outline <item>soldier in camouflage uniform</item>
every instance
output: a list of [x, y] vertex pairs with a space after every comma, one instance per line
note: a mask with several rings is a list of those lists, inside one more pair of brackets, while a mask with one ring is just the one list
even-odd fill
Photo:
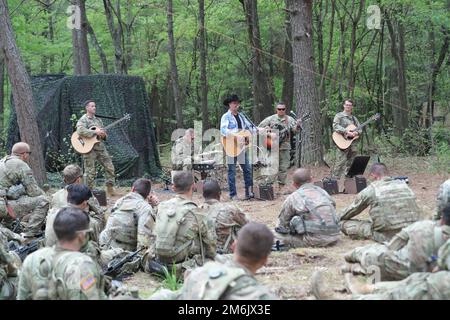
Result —
[[[353, 100], [346, 99], [343, 105], [344, 111], [337, 113], [333, 121], [333, 131], [342, 134], [346, 135], [350, 138], [360, 135], [361, 131], [350, 132], [346, 130], [346, 127], [352, 124], [358, 127], [360, 124], [357, 118], [352, 114], [353, 106]], [[356, 140], [348, 149], [343, 150], [336, 148], [337, 151], [335, 163], [331, 174], [333, 178], [339, 179], [345, 174], [346, 174], [355, 157], [357, 153]]]
[[25, 260], [19, 278], [18, 300], [41, 300], [45, 299], [56, 300], [92, 300], [105, 299], [104, 288], [104, 280], [97, 264], [88, 256], [78, 251], [88, 242], [87, 234], [89, 230], [89, 218], [81, 209], [70, 207], [65, 207], [59, 212], [54, 221], [54, 228], [58, 241], [57, 246], [43, 248], [29, 255]]
[[[95, 165], [95, 161], [97, 161], [105, 168], [107, 192], [110, 196], [114, 195], [115, 171], [111, 158], [105, 146], [104, 142], [101, 139], [100, 142], [94, 145], [93, 149], [88, 153], [83, 155], [84, 167], [87, 174], [87, 185], [93, 190], [96, 174]], [[106, 139], [106, 133], [103, 129], [103, 121], [95, 116], [96, 110], [96, 103], [92, 100], [85, 101], [86, 114], [81, 117], [76, 124], [77, 132], [80, 136], [88, 138], [96, 136], [102, 139]], [[96, 127], [96, 130], [90, 130], [91, 127]]]
[[350, 272], [366, 274], [370, 274], [373, 270], [379, 270], [380, 278], [383, 281], [404, 279], [414, 272], [431, 272], [434, 266], [433, 260], [437, 255], [439, 249], [450, 237], [450, 212], [446, 215], [444, 214], [439, 224], [433, 221], [428, 220], [415, 222], [405, 228], [393, 237], [389, 244], [373, 244], [356, 248], [349, 253], [345, 255], [345, 260], [351, 264], [344, 267], [344, 272]]
[[214, 222], [217, 239], [217, 252], [221, 254], [231, 253], [231, 244], [233, 243], [237, 236], [238, 231], [249, 221], [244, 212], [240, 208], [233, 204], [229, 203], [221, 203], [220, 201], [221, 191], [218, 182], [214, 180], [206, 180], [203, 187], [203, 196], [205, 200], [201, 207], [206, 215]]
[[264, 224], [248, 223], [239, 231], [237, 240], [235, 244], [235, 249], [233, 259], [224, 263], [214, 262], [208, 262], [202, 267], [194, 269], [186, 278], [183, 286], [178, 292], [167, 294], [167, 290], [163, 290], [153, 295], [150, 299], [209, 300], [274, 300], [279, 299], [265, 287], [257, 282], [255, 277], [256, 271], [266, 264], [270, 253], [273, 241], [273, 235], [269, 229]]
[[189, 269], [198, 265], [202, 265], [209, 259], [214, 259], [216, 252], [216, 237], [213, 223], [207, 216], [203, 214], [192, 200], [193, 186], [193, 177], [191, 171], [176, 171], [173, 175], [173, 188], [177, 195], [171, 199], [160, 203], [157, 208], [156, 219], [154, 230], [155, 239], [154, 248], [155, 260], [172, 268], [173, 263], [177, 269], [177, 272], [181, 273], [182, 269]]
[[[418, 220], [420, 214], [420, 210], [416, 203], [416, 198], [413, 192], [405, 182], [388, 177], [388, 172], [386, 166], [381, 163], [374, 163], [370, 170], [370, 178], [376, 180], [358, 194], [352, 204], [342, 211], [340, 215], [340, 219], [341, 231], [353, 239], [371, 239], [378, 242], [383, 242], [388, 241], [403, 228]], [[358, 220], [351, 219], [370, 206], [370, 220]]]
[[108, 219], [106, 226], [100, 235], [100, 245], [103, 249], [110, 248], [121, 248], [128, 251], [134, 251], [138, 248], [143, 247], [149, 247], [154, 238], [152, 233], [156, 217], [151, 206], [148, 201], [151, 188], [151, 181], [147, 179], [139, 179], [134, 182], [130, 193], [119, 199], [115, 204]]
[[[67, 188], [73, 184], [82, 184], [82, 169], [77, 165], [72, 164], [65, 167], [63, 171], [63, 177], [66, 187], [59, 190], [53, 195], [50, 206], [50, 209], [47, 217], [45, 233], [46, 242], [46, 246], [53, 246], [56, 242], [56, 237], [53, 230], [53, 221], [60, 209], [69, 205], [67, 198], [68, 194]], [[87, 201], [87, 205], [86, 211], [90, 215], [91, 227], [94, 231], [94, 239], [98, 239], [100, 233], [103, 229], [105, 224], [105, 209], [102, 208], [95, 196], [91, 196]]]
[[434, 219], [436, 220], [440, 220], [441, 218], [441, 213], [444, 207], [449, 203], [450, 203], [450, 179], [448, 179], [440, 186], [437, 197], [437, 208], [435, 216], [434, 214]]
[[174, 170], [192, 170], [195, 152], [194, 137], [194, 129], [190, 128], [185, 131], [185, 135], [181, 137], [176, 140], [172, 148], [171, 154], [172, 168]]
[[21, 266], [21, 262], [19, 257], [13, 253], [8, 251], [8, 241], [10, 239], [19, 241], [23, 240], [20, 235], [14, 233], [8, 229], [0, 226], [0, 300], [13, 300], [16, 298], [17, 286], [18, 279], [17, 276], [17, 272]]
[[12, 186], [22, 185], [24, 190], [25, 194], [21, 195], [15, 200], [9, 200], [8, 204], [12, 209], [17, 218], [22, 219], [25, 215], [30, 214], [27, 225], [25, 223], [24, 234], [25, 237], [34, 237], [42, 233], [42, 229], [44, 224], [49, 205], [49, 202], [43, 190], [37, 185], [32, 172], [26, 161], [31, 153], [29, 145], [23, 142], [19, 142], [14, 145], [12, 149], [12, 154], [0, 160], [0, 218], [6, 226], [11, 225], [14, 221], [16, 217], [11, 217], [7, 210], [5, 202], [5, 197], [7, 197], [7, 192]]
[[[286, 184], [287, 172], [290, 166], [290, 153], [291, 147], [290, 140], [291, 134], [295, 134], [300, 128], [300, 121], [295, 120], [286, 114], [286, 106], [283, 102], [279, 102], [276, 107], [277, 113], [264, 119], [259, 125], [260, 128], [265, 128], [269, 130], [279, 129], [279, 136], [273, 137], [272, 142], [278, 143], [279, 155], [278, 177], [279, 193], [286, 194], [288, 193], [282, 191]], [[271, 177], [270, 182], [274, 182], [275, 177]], [[282, 137], [282, 141], [274, 141], [278, 139]]]
[[278, 225], [275, 229], [276, 233], [275, 237], [281, 240], [286, 245], [293, 247], [321, 247], [333, 245], [339, 240], [339, 227], [337, 221], [335, 206], [335, 202], [326, 191], [312, 184], [312, 180], [311, 171], [307, 169], [297, 169], [293, 176], [293, 186], [298, 189], [288, 197], [283, 204], [279, 217]]

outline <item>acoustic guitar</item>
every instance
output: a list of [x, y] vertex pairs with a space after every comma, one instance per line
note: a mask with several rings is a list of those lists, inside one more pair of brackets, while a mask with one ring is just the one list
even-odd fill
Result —
[[[344, 150], [350, 147], [354, 140], [358, 139], [359, 135], [352, 137], [347, 136], [346, 134], [342, 134], [337, 132], [333, 132], [332, 137], [333, 140], [339, 149]], [[346, 131], [353, 132], [358, 131], [371, 122], [375, 121], [381, 118], [379, 112], [371, 117], [365, 122], [357, 127], [353, 124], [350, 124], [350, 125], [346, 127]]]
[[[104, 139], [96, 135], [92, 137], [85, 137], [81, 136], [75, 131], [71, 137], [71, 141], [72, 145], [76, 152], [82, 154], [86, 154], [91, 151], [95, 144], [99, 143], [99, 142]], [[126, 120], [130, 120], [131, 117], [130, 114], [125, 114], [125, 116], [113, 122], [104, 128], [102, 129], [105, 131], [118, 124]], [[98, 128], [94, 126], [89, 128], [89, 129], [94, 131]]]
[[227, 156], [232, 157], [237, 157], [243, 150], [251, 145], [251, 139], [252, 133], [248, 130], [241, 130], [236, 133], [221, 137], [221, 142], [223, 146], [225, 152]]

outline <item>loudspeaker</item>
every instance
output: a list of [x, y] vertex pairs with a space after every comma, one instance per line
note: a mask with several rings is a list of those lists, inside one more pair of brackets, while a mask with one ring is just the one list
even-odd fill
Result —
[[255, 198], [257, 199], [264, 200], [274, 200], [274, 195], [273, 186], [271, 185], [257, 185], [254, 189]]
[[96, 197], [98, 201], [101, 206], [107, 206], [106, 193], [104, 190], [94, 189], [92, 190], [92, 194]]
[[366, 178], [364, 176], [358, 175], [357, 176], [350, 178], [346, 178], [344, 182], [344, 186], [345, 190], [344, 193], [349, 194], [355, 194], [366, 188], [367, 184]]
[[314, 185], [318, 186], [325, 190], [328, 194], [332, 195], [333, 194], [337, 194], [339, 193], [338, 184], [336, 179], [329, 178], [325, 178], [320, 181], [314, 182]]

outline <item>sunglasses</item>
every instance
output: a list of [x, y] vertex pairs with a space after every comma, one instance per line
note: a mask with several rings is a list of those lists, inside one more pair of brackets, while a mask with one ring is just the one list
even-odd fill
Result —
[[277, 110], [283, 111], [287, 109], [285, 108], [277, 108]]

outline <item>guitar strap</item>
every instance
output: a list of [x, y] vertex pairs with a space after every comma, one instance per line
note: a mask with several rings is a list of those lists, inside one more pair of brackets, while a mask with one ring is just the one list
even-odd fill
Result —
[[288, 133], [287, 134], [288, 141], [290, 141], [291, 135], [291, 129], [290, 131], [288, 121], [288, 117], [289, 116], [285, 115], [284, 120], [287, 130]]

